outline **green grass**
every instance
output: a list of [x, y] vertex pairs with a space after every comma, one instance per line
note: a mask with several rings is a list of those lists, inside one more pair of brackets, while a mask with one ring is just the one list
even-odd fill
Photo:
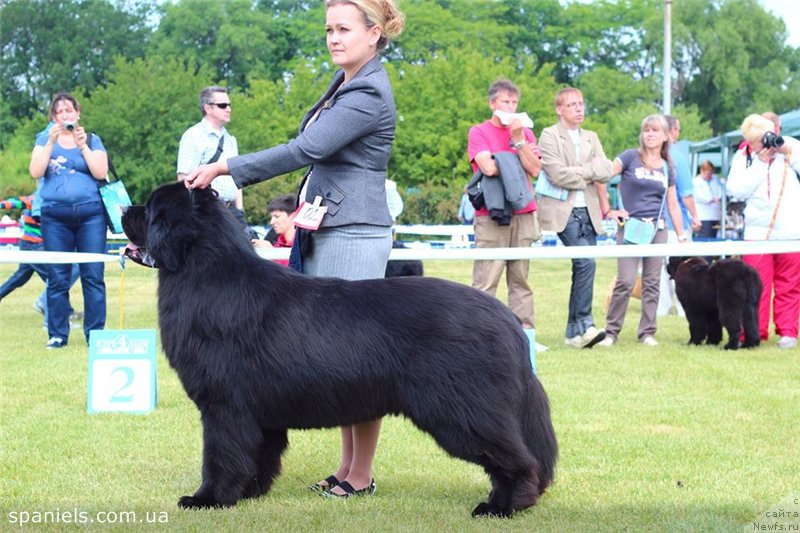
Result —
[[[685, 347], [689, 331], [684, 319], [672, 316], [659, 319], [658, 348], [643, 348], [635, 341], [640, 302], [632, 301], [619, 344], [611, 350], [576, 351], [563, 346], [570, 274], [568, 261], [538, 261], [530, 269], [536, 299], [537, 339], [552, 349], [538, 357], [539, 375], [549, 395], [561, 452], [554, 485], [535, 507], [509, 520], [471, 519], [468, 512], [489, 493], [489, 481], [478, 467], [447, 457], [431, 440], [402, 418], [386, 418], [375, 465], [377, 497], [350, 501], [324, 501], [305, 487], [333, 471], [338, 457], [338, 430], [292, 431], [282, 473], [268, 496], [225, 510], [189, 512], [176, 508], [177, 497], [194, 492], [200, 482], [201, 430], [196, 410], [161, 354], [158, 365], [159, 404], [150, 415], [86, 414], [87, 350], [80, 332], [74, 332], [66, 349], [45, 351], [46, 334], [31, 304], [42, 284], [37, 279], [0, 302], [0, 530], [19, 529], [8, 521], [9, 513], [21, 511], [136, 511], [138, 519], [169, 517], [158, 529], [189, 531], [230, 531], [239, 530], [446, 531], [678, 530], [705, 531], [754, 530], [753, 522], [774, 523], [763, 512], [789, 497], [783, 509], [800, 509], [794, 502], [800, 495], [800, 369], [799, 352], [775, 349], [775, 338], [757, 350], [727, 352], [715, 347]], [[155, 272], [132, 265], [125, 274], [124, 328], [156, 328]], [[107, 266], [109, 329], [120, 326], [121, 276], [116, 265]], [[471, 262], [427, 262], [427, 274], [469, 283]], [[603, 300], [616, 269], [614, 261], [599, 261], [595, 300], [596, 318], [602, 326]], [[0, 277], [7, 278], [15, 266], [0, 264]], [[81, 309], [78, 285], [71, 293]], [[796, 529], [797, 519], [781, 519]], [[62, 522], [61, 529], [79, 528]], [[111, 529], [130, 530], [123, 524]]]

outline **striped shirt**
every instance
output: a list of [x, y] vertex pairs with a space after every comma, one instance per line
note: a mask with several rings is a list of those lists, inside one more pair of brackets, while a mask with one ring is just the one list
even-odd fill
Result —
[[17, 197], [8, 199], [0, 202], [0, 208], [9, 210], [14, 209], [23, 209], [22, 219], [23, 221], [23, 233], [20, 239], [30, 243], [37, 244], [43, 242], [39, 217], [32, 216], [32, 206], [34, 199], [34, 194]]

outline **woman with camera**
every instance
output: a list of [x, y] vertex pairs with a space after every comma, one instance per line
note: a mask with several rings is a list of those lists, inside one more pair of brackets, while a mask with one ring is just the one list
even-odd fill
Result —
[[[741, 127], [742, 133], [750, 149], [751, 157], [739, 154], [734, 158], [727, 182], [727, 193], [738, 199], [746, 202], [744, 240], [791, 240], [800, 239], [800, 213], [797, 208], [800, 203], [800, 141], [790, 137], [782, 137], [774, 132], [774, 123], [762, 116], [754, 114], [746, 118]], [[797, 346], [798, 328], [800, 321], [800, 253], [745, 255], [742, 260], [754, 267], [759, 273], [763, 286], [759, 310], [759, 332], [762, 340], [768, 340], [770, 309], [771, 305], [779, 348], [793, 348]]]
[[[58, 93], [50, 104], [50, 126], [37, 135], [29, 168], [30, 173], [35, 179], [44, 178], [39, 193], [42, 201], [41, 220], [45, 251], [106, 253], [106, 224], [105, 211], [98, 189], [98, 181], [104, 180], [108, 172], [108, 159], [100, 138], [93, 134], [90, 144], [86, 131], [79, 125], [80, 107], [77, 100], [67, 93]], [[69, 318], [70, 310], [69, 293], [71, 264], [48, 264], [47, 304], [48, 308], [48, 349], [66, 347], [70, 330]], [[103, 329], [106, 318], [106, 300], [104, 278], [104, 263], [80, 263], [80, 272], [84, 301], [84, 332], [88, 343], [89, 331]]]

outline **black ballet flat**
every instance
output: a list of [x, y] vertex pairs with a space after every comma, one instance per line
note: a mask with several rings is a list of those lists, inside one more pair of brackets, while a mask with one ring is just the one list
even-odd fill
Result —
[[335, 487], [340, 485], [340, 481], [333, 475], [329, 475], [323, 482], [327, 484], [322, 486], [322, 482], [315, 483], [309, 486], [309, 489], [313, 491], [323, 493]]
[[360, 496], [372, 496], [376, 493], [377, 487], [374, 479], [373, 478], [368, 486], [359, 490], [354, 489], [350, 483], [346, 481], [341, 482], [338, 486], [345, 491], [345, 494], [336, 494], [329, 489], [322, 492], [321, 495], [326, 497], [339, 498], [346, 498]]

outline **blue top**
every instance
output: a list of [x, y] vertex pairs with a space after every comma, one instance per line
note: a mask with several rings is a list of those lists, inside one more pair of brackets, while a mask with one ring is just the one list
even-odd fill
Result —
[[[676, 175], [676, 190], [679, 204], [681, 211], [684, 230], [690, 230], [691, 226], [691, 219], [688, 213], [688, 210], [683, 201], [683, 197], [694, 195], [693, 185], [693, 181], [688, 160], [684, 151], [677, 145], [670, 146], [670, 154]], [[674, 231], [671, 217], [667, 217], [668, 231]]]
[[[42, 184], [39, 192], [42, 202], [41, 206], [68, 205], [77, 205], [94, 201], [101, 201], [98, 189], [98, 181], [92, 176], [79, 148], [64, 149], [57, 141], [53, 146], [48, 167], [42, 180]], [[101, 140], [98, 135], [92, 135], [91, 150], [105, 150]], [[48, 133], [44, 131], [37, 135], [36, 146], [44, 146], [48, 140]]]
[[668, 176], [664, 175], [663, 169], [651, 170], [644, 165], [637, 149], [628, 149], [616, 158], [622, 163], [622, 170], [619, 188], [624, 208], [632, 217], [643, 218], [656, 218], [662, 210], [662, 219], [667, 207], [661, 210], [662, 202], [664, 202], [668, 187], [675, 184], [675, 177], [673, 168], [668, 170]]

